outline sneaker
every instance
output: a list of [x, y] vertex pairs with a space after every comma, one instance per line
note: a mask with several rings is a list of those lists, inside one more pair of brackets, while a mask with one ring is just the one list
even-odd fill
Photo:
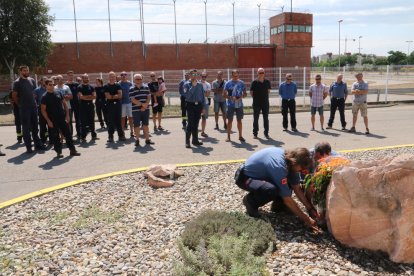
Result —
[[162, 126], [158, 126], [158, 130], [163, 131], [164, 130]]
[[355, 133], [356, 131], [355, 127], [351, 127], [351, 129], [349, 129], [350, 134], [351, 133]]
[[239, 141], [241, 142], [245, 142], [246, 141], [243, 137], [239, 137]]
[[286, 132], [289, 130], [287, 128], [283, 128], [283, 131]]
[[119, 136], [119, 141], [126, 141], [126, 140], [125, 136], [121, 136], [120, 138]]
[[185, 146], [187, 148], [191, 148], [191, 147], [190, 143], [186, 143]]
[[149, 139], [147, 140], [145, 140], [145, 144], [150, 145], [156, 144], [154, 142]]
[[270, 139], [270, 136], [268, 134], [264, 134], [264, 135], [266, 139]]
[[366, 135], [370, 134], [370, 132], [368, 128], [366, 128], [366, 132], [365, 133]]
[[247, 195], [243, 197], [243, 203], [246, 208], [246, 212], [249, 216], [258, 218], [259, 216], [260, 218], [260, 212], [259, 214], [258, 208], [254, 208], [248, 201], [247, 196], [249, 195]]
[[315, 128], [313, 127], [312, 126], [311, 131], [315, 131]]
[[203, 132], [202, 131], [201, 136], [206, 138], [207, 137], [209, 136], [205, 133]]
[[296, 128], [292, 128], [293, 133], [294, 132], [298, 132], [298, 129]]
[[157, 132], [158, 130], [158, 129], [155, 125], [154, 127], [154, 132]]
[[113, 137], [109, 137], [107, 141], [109, 143], [113, 143], [114, 141]]
[[70, 152], [70, 156], [80, 156], [81, 154], [74, 149], [75, 150], [71, 150]]
[[325, 131], [326, 130], [322, 127], [321, 126], [321, 131]]
[[136, 140], [135, 143], [135, 147], [139, 147], [140, 145], [139, 140]]
[[328, 125], [327, 125], [326, 129], [332, 129], [332, 126]]
[[218, 130], [219, 128], [218, 124], [216, 124], [214, 130]]

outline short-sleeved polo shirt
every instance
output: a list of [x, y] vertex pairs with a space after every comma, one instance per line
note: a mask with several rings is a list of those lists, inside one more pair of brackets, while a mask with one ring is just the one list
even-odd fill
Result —
[[[368, 83], [364, 81], [360, 81], [362, 82], [357, 82], [353, 83], [352, 90], [357, 90], [355, 89], [362, 90], [368, 90]], [[359, 95], [354, 94], [354, 98], [353, 102], [358, 103], [366, 103], [367, 99], [367, 94]]]
[[281, 197], [290, 197], [292, 194], [292, 190], [289, 185], [298, 185], [300, 182], [299, 173], [289, 173], [285, 159], [285, 153], [284, 149], [275, 147], [270, 147], [261, 150], [255, 153], [248, 158], [245, 163], [245, 168], [244, 172], [246, 176], [253, 179], [262, 180], [272, 183], [276, 186]]

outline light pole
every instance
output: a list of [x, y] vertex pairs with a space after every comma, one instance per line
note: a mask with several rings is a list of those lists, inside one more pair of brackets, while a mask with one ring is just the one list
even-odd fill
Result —
[[344, 21], [341, 19], [342, 20], [338, 20], [339, 31], [339, 56], [338, 60], [339, 68], [340, 70], [341, 64], [341, 47], [340, 47], [341, 45], [340, 40], [341, 40], [341, 36], [340, 34], [341, 34], [340, 30], [341, 30], [340, 26], [341, 28], [341, 23]]
[[206, 44], [208, 39], [207, 34], [207, 0], [203, 1], [205, 5], [205, 29], [206, 35], [205, 33], [206, 37], [205, 42]]
[[362, 37], [363, 36], [359, 36], [358, 40], [359, 44], [359, 48], [358, 46], [359, 52], [359, 56], [361, 53], [361, 48], [360, 41]]
[[260, 31], [261, 19], [260, 21], [261, 13], [261, 3], [259, 4], [257, 4], [259, 11], [259, 19], [258, 34], [258, 44], [260, 44]]
[[407, 56], [407, 66], [409, 62], [408, 59], [409, 61], [410, 49], [410, 44], [414, 41], [409, 40], [411, 41], [406, 41], [407, 45], [408, 43]]

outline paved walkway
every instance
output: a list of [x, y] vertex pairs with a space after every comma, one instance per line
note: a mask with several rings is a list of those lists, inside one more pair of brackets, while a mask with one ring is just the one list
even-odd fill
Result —
[[[268, 146], [280, 146], [291, 148], [299, 146], [312, 147], [317, 141], [326, 140], [330, 142], [335, 150], [340, 150], [408, 144], [414, 143], [413, 137], [414, 127], [412, 120], [414, 116], [414, 105], [400, 105], [386, 108], [369, 108], [369, 114], [371, 135], [367, 136], [361, 133], [352, 134], [335, 129], [324, 132], [318, 131], [314, 132], [310, 131], [310, 116], [308, 112], [298, 113], [297, 117], [299, 133], [287, 132], [282, 132], [281, 121], [281, 114], [270, 114], [270, 132], [271, 140], [262, 139], [263, 134], [261, 129], [258, 141], [252, 138], [252, 115], [247, 115], [243, 121], [246, 143], [240, 143], [237, 139], [237, 132], [232, 135], [234, 142], [225, 142], [226, 135], [223, 130], [218, 131], [213, 130], [214, 122], [213, 116], [208, 119], [207, 132], [211, 137], [204, 139], [204, 146], [190, 149], [184, 148], [184, 133], [181, 129], [180, 119], [165, 119], [162, 124], [166, 131], [155, 133], [151, 132], [155, 145], [135, 149], [133, 139], [123, 143], [116, 143], [112, 146], [106, 145], [107, 133], [103, 132], [98, 133], [99, 140], [95, 143], [90, 143], [78, 148], [82, 155], [72, 158], [68, 157], [68, 150], [64, 149], [63, 153], [65, 157], [59, 160], [55, 159], [55, 153], [52, 149], [42, 154], [26, 154], [24, 146], [15, 143], [15, 131], [13, 126], [0, 127], [2, 150], [8, 155], [0, 158], [1, 173], [0, 188], [0, 202], [4, 201], [41, 189], [73, 180], [105, 173], [147, 166], [154, 163], [183, 163], [237, 159], [245, 159], [255, 151]], [[364, 130], [363, 123], [360, 117], [357, 126], [357, 131]], [[351, 117], [351, 111], [347, 109], [346, 114], [349, 124]], [[334, 126], [339, 128], [339, 114]]]

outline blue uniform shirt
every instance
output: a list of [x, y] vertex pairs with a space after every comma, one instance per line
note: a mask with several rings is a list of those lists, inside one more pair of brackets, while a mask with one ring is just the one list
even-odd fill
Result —
[[329, 92], [331, 97], [338, 98], [343, 98], [347, 97], [348, 94], [347, 85], [346, 83], [341, 81], [341, 83], [333, 82], [330, 87]]
[[[246, 88], [244, 82], [240, 80], [235, 81], [231, 80], [230, 80], [225, 83], [224, 88], [227, 92], [228, 96], [227, 101], [227, 106], [237, 108], [243, 107], [243, 102], [242, 100], [243, 94], [246, 90]], [[235, 97], [240, 100], [234, 101], [231, 97]]]
[[288, 197], [292, 195], [292, 190], [288, 185], [298, 185], [300, 182], [299, 173], [289, 173], [285, 159], [285, 153], [284, 149], [275, 147], [269, 147], [256, 152], [247, 159], [245, 163], [245, 168], [244, 172], [246, 176], [253, 179], [262, 180], [272, 183], [278, 188], [279, 196], [282, 197]]
[[279, 94], [282, 98], [283, 99], [294, 99], [297, 93], [297, 86], [295, 82], [291, 82], [290, 84], [285, 83], [287, 82], [282, 82], [279, 87]]
[[186, 102], [198, 103], [199, 104], [204, 104], [205, 98], [204, 93], [205, 95], [205, 92], [202, 84], [198, 82], [195, 86], [193, 86], [191, 81], [184, 83], [184, 89], [186, 98]]
[[120, 81], [119, 84], [121, 86], [122, 92], [122, 98], [121, 103], [123, 104], [127, 104], [131, 103], [131, 101], [129, 95], [129, 91], [132, 86], [132, 83], [128, 81], [126, 82], [124, 82]]
[[44, 94], [45, 92], [46, 94], [46, 89], [42, 86], [37, 87], [34, 91], [35, 96], [36, 94], [36, 102], [39, 107], [41, 103], [41, 99]]
[[184, 86], [186, 82], [187, 83], [188, 81], [184, 79], [180, 81], [179, 86], [179, 90], [180, 96], [185, 96]]

